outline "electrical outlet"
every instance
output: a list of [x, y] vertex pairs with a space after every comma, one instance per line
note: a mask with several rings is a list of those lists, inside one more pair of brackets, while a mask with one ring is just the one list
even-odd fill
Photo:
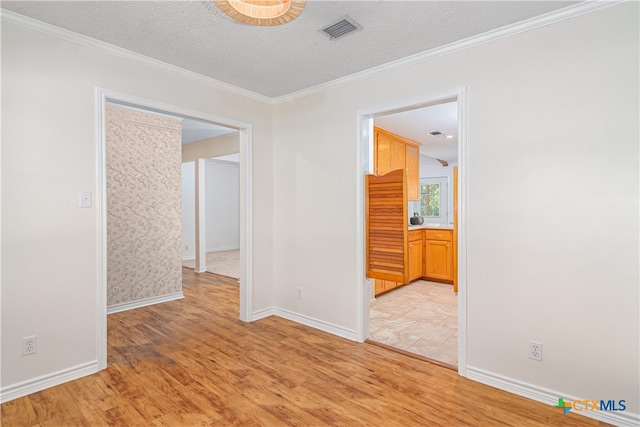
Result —
[[297, 290], [297, 298], [300, 300], [302, 300], [302, 288], [298, 287]]
[[23, 356], [33, 354], [37, 352], [37, 337], [35, 336], [29, 336], [27, 337], [23, 337], [22, 344], [22, 354]]
[[188, 251], [189, 249], [189, 245], [185, 245], [185, 250]]
[[542, 354], [543, 344], [539, 342], [529, 340], [529, 358], [535, 360], [541, 361], [542, 359]]

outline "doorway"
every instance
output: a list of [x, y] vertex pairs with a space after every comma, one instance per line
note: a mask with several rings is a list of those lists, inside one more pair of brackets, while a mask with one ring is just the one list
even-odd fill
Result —
[[[239, 200], [240, 193], [239, 178], [239, 131], [194, 120], [183, 120], [182, 147], [183, 151], [182, 166], [182, 266], [201, 272], [206, 271], [238, 280], [240, 276], [240, 223]], [[202, 168], [203, 175], [195, 172]], [[185, 124], [190, 125], [185, 132]]]
[[[420, 150], [420, 188], [424, 192], [417, 202], [408, 202], [407, 213], [417, 212], [423, 217], [425, 226], [432, 228], [445, 227], [453, 234], [453, 220], [457, 222], [455, 229], [458, 245], [454, 246], [458, 261], [453, 278], [457, 275], [458, 293], [454, 292], [452, 285], [439, 280], [416, 280], [385, 292], [374, 280], [364, 277], [365, 264], [364, 255], [365, 230], [364, 189], [360, 181], [358, 191], [363, 196], [358, 206], [358, 214], [362, 222], [361, 249], [362, 282], [359, 312], [361, 316], [358, 331], [362, 331], [362, 340], [376, 341], [402, 352], [416, 354], [456, 368], [460, 375], [466, 375], [466, 284], [464, 280], [465, 262], [465, 236], [464, 207], [466, 167], [465, 162], [465, 90], [461, 89], [448, 95], [415, 102], [383, 107], [359, 112], [360, 160], [362, 176], [374, 172], [374, 133], [381, 129], [391, 132], [413, 141], [424, 142], [405, 130], [416, 126], [402, 120], [415, 120], [415, 114], [423, 110], [448, 104], [457, 116], [453, 129], [429, 129], [425, 137], [444, 142], [450, 134], [457, 139], [454, 149], [455, 158], [445, 158], [435, 149], [432, 154]], [[446, 206], [429, 206], [429, 191], [434, 193], [448, 186], [447, 196], [439, 199]], [[454, 188], [453, 167], [457, 162], [459, 176], [456, 187], [459, 214], [453, 215], [453, 193]], [[398, 125], [394, 129], [394, 119]], [[430, 173], [423, 173], [428, 168]]]
[[96, 143], [98, 182], [95, 200], [98, 213], [98, 246], [97, 267], [98, 273], [97, 288], [97, 315], [96, 324], [98, 332], [97, 352], [99, 369], [106, 369], [107, 351], [107, 316], [106, 293], [107, 279], [106, 220], [107, 216], [106, 191], [106, 158], [105, 154], [106, 140], [106, 109], [108, 103], [120, 104], [149, 112], [153, 112], [182, 119], [189, 118], [212, 123], [237, 130], [239, 134], [239, 175], [240, 199], [239, 203], [240, 217], [240, 281], [239, 316], [242, 321], [252, 321], [252, 276], [251, 271], [252, 235], [251, 166], [251, 128], [250, 124], [208, 114], [100, 88], [96, 88]]

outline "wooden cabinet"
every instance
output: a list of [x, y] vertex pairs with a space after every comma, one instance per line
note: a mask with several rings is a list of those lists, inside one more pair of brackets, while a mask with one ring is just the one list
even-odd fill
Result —
[[419, 146], [415, 145], [406, 145], [406, 157], [405, 161], [407, 170], [407, 194], [408, 200], [420, 200], [419, 177]]
[[409, 262], [408, 260], [409, 282], [418, 279], [423, 276], [423, 234], [422, 230], [413, 230], [409, 232], [408, 241], [408, 254]]
[[395, 288], [402, 285], [400, 283], [388, 280], [379, 279], [375, 279], [375, 295], [377, 295]]
[[381, 294], [418, 279], [430, 280], [448, 283], [454, 283], [454, 251], [453, 230], [433, 229], [408, 230], [406, 252], [408, 259], [407, 275], [405, 282], [376, 278], [375, 283], [375, 296]]
[[[423, 243], [423, 230], [413, 230], [408, 232], [407, 255], [408, 253], [408, 279], [407, 283], [424, 276], [423, 271], [424, 262]], [[374, 283], [375, 289], [374, 291], [376, 295], [389, 291], [405, 284], [405, 283], [381, 279], [376, 279]]]
[[374, 157], [376, 162], [375, 169], [376, 175], [384, 175], [394, 170], [406, 168], [406, 152], [405, 143], [392, 137], [389, 133], [377, 129], [375, 133], [375, 153]]
[[424, 253], [425, 251], [424, 276], [428, 279], [432, 279], [453, 282], [453, 253], [452, 230], [425, 230], [425, 241]]
[[381, 176], [398, 169], [407, 169], [407, 195], [409, 200], [419, 200], [419, 148], [420, 144], [377, 127], [374, 127], [374, 164], [375, 174]]

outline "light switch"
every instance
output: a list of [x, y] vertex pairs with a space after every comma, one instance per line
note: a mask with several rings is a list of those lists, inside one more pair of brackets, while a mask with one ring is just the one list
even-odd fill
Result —
[[81, 192], [79, 193], [80, 199], [80, 207], [85, 207], [83, 208], [91, 207], [92, 205], [92, 192]]

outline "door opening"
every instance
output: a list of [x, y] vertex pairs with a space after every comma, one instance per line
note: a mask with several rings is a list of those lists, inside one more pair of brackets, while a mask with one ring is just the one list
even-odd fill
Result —
[[[368, 199], [368, 189], [360, 184], [362, 201], [358, 208], [363, 234], [358, 236], [362, 250], [362, 281], [359, 313], [361, 317], [358, 330], [362, 332], [361, 339], [419, 355], [457, 369], [460, 375], [466, 376], [466, 285], [461, 271], [465, 271], [464, 214], [465, 177], [464, 138], [465, 91], [462, 89], [449, 95], [413, 103], [363, 111], [358, 114], [360, 145], [361, 182], [366, 174], [380, 175], [390, 169], [404, 168], [408, 198], [405, 208], [405, 243], [407, 273], [403, 282], [388, 280], [388, 272], [372, 273], [369, 256], [384, 245], [385, 239], [371, 234], [371, 230], [382, 223], [372, 206], [381, 203], [375, 199]], [[413, 171], [416, 190], [412, 190], [410, 155], [408, 149], [415, 142], [421, 143], [418, 171]], [[385, 264], [377, 251], [373, 258], [379, 264], [393, 266], [390, 262]], [[403, 164], [402, 154], [404, 146], [408, 147]], [[402, 227], [401, 222], [388, 227]], [[374, 222], [370, 224], [368, 220], [370, 213]], [[415, 214], [416, 225], [410, 225]]]
[[[195, 163], [192, 156], [185, 156], [182, 166], [183, 174], [183, 232], [182, 265], [200, 272], [204, 271], [239, 280], [240, 276], [239, 205], [239, 152], [205, 159], [205, 166], [205, 237], [204, 241], [206, 255], [197, 266], [195, 241], [196, 229], [195, 191]], [[212, 144], [211, 151], [233, 151], [235, 144], [225, 144], [230, 140], [237, 140], [237, 133], [213, 138], [195, 141], [191, 152], [197, 151], [204, 146]]]
[[239, 234], [240, 247], [239, 316], [242, 321], [252, 321], [252, 262], [251, 258], [252, 248], [252, 228], [251, 173], [252, 169], [251, 152], [251, 125], [241, 122], [200, 112], [103, 89], [96, 88], [96, 137], [97, 150], [98, 188], [96, 198], [96, 205], [98, 213], [98, 243], [97, 264], [98, 276], [96, 294], [97, 308], [98, 368], [102, 369], [106, 368], [107, 344], [107, 305], [106, 290], [107, 253], [106, 220], [107, 216], [106, 193], [106, 115], [107, 104], [118, 104], [149, 112], [157, 113], [182, 119], [192, 119], [219, 125], [237, 131], [239, 135]]

